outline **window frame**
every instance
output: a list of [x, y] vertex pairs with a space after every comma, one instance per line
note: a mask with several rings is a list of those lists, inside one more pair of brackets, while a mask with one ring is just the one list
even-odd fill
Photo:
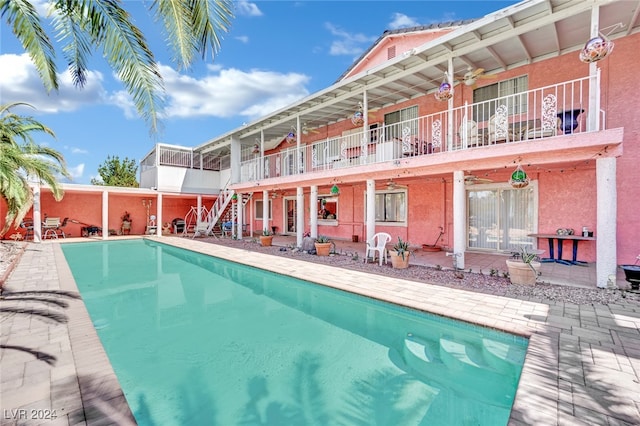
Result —
[[[339, 197], [335, 195], [329, 194], [321, 194], [323, 195], [318, 195], [317, 200], [318, 205], [316, 207], [317, 217], [318, 223], [327, 224], [337, 224], [339, 216]], [[330, 206], [328, 210], [329, 210], [334, 217], [333, 219], [323, 217], [320, 212], [321, 212], [322, 208], [321, 208], [323, 200], [328, 200], [327, 204], [331, 203], [334, 206]]]
[[528, 110], [528, 85], [529, 87], [528, 75], [525, 74], [480, 87], [473, 90], [472, 100], [475, 105], [472, 112], [474, 121], [479, 122], [484, 122], [489, 120], [495, 113], [497, 107], [501, 101], [506, 103], [509, 116], [522, 114], [526, 114]]
[[[408, 196], [408, 188], [396, 188], [394, 189], [379, 189], [375, 191], [375, 197], [385, 194], [404, 194], [404, 219], [401, 221], [381, 221], [377, 220], [378, 215], [377, 208], [377, 203], [373, 202], [376, 210], [375, 213], [376, 220], [375, 222], [376, 226], [403, 227], [408, 227], [408, 207], [409, 203]], [[366, 191], [365, 193], [365, 211], [366, 209]], [[366, 210], [365, 212], [365, 218], [366, 216]]]
[[[256, 199], [254, 203], [254, 216], [255, 220], [263, 220], [262, 213], [263, 200], [261, 199]], [[273, 210], [272, 211], [273, 204], [271, 199], [269, 199], [268, 216], [269, 214], [268, 220], [272, 220], [272, 216]], [[258, 203], [260, 203], [260, 207], [258, 209]]]

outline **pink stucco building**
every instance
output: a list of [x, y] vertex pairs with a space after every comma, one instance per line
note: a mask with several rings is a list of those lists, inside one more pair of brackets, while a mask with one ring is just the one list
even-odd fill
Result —
[[[275, 227], [278, 233], [295, 235], [299, 246], [306, 232], [338, 239], [365, 239], [382, 230], [416, 244], [432, 244], [442, 231], [439, 243], [457, 255], [462, 268], [466, 251], [513, 252], [521, 246], [549, 250], [547, 238], [534, 235], [557, 234], [559, 229], [572, 229], [585, 239], [564, 241], [564, 260], [571, 261], [573, 244], [579, 249], [577, 260], [597, 263], [597, 285], [603, 288], [619, 264], [633, 263], [640, 250], [638, 163], [640, 159], [640, 87], [635, 78], [640, 37], [639, 7], [636, 1], [588, 1], [525, 1], [476, 20], [387, 31], [331, 86], [289, 106], [196, 146], [156, 145], [141, 162], [141, 186], [150, 189], [121, 193], [117, 188], [68, 188], [66, 197], [93, 197], [102, 209], [93, 208], [94, 220], [109, 227], [118, 226], [120, 211], [127, 208], [130, 197], [153, 199], [159, 224], [184, 216], [196, 205], [195, 223], [208, 224], [208, 231], [225, 219], [244, 224], [251, 232]], [[527, 175], [527, 186], [513, 181], [520, 169]], [[230, 203], [233, 193], [243, 202]], [[139, 234], [147, 229], [140, 223]]]

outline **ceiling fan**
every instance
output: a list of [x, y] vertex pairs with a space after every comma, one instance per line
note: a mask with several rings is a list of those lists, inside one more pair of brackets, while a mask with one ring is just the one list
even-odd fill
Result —
[[491, 78], [495, 78], [495, 75], [488, 75], [484, 74], [485, 69], [481, 68], [474, 69], [469, 67], [467, 72], [463, 76], [454, 78], [458, 82], [464, 83], [465, 85], [475, 87], [478, 79]]
[[488, 178], [482, 178], [475, 175], [468, 175], [466, 176], [465, 177], [465, 184], [470, 185], [474, 184], [491, 183], [493, 182], [493, 180]]
[[308, 123], [303, 123], [302, 127], [301, 129], [303, 134], [308, 135], [306, 134], [312, 133], [316, 134], [319, 133], [319, 132], [316, 127], [310, 127], [306, 124]]

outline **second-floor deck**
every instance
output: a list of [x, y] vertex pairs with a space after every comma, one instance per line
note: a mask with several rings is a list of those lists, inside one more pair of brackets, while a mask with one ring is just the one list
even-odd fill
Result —
[[532, 142], [547, 138], [603, 130], [605, 125], [605, 114], [595, 96], [591, 96], [598, 84], [598, 76], [596, 75], [480, 102], [448, 108], [413, 119], [391, 124], [381, 123], [347, 135], [327, 138], [300, 146], [292, 144], [277, 152], [262, 156], [249, 148], [243, 151], [241, 167], [241, 182], [246, 182], [375, 164], [403, 159], [505, 144]]
[[[336, 175], [346, 173], [345, 169], [432, 155], [436, 163], [438, 154], [459, 153], [482, 147], [487, 149], [477, 156], [490, 155], [492, 147], [508, 144], [534, 143], [554, 137], [574, 136], [604, 130], [606, 126], [606, 114], [599, 101], [599, 74], [563, 82], [485, 101], [454, 106], [452, 101], [441, 102], [442, 110], [395, 123], [372, 123], [348, 134], [316, 140], [306, 144], [285, 143], [271, 152], [263, 155], [252, 145], [241, 145], [239, 184], [299, 175], [312, 179], [315, 173], [322, 175], [334, 171]], [[199, 152], [189, 152], [168, 146], [163, 146], [160, 164], [187, 167], [202, 164], [202, 160], [190, 160], [187, 156], [199, 157]], [[219, 153], [216, 163], [218, 167], [233, 168], [228, 151]]]

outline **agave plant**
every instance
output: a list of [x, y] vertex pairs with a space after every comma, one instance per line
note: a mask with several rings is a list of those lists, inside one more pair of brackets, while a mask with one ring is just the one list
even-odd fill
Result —
[[405, 257], [405, 253], [409, 254], [410, 253], [409, 246], [409, 242], [405, 241], [402, 240], [400, 236], [398, 236], [398, 242], [393, 246], [393, 250], [400, 256], [401, 256], [404, 261]]

